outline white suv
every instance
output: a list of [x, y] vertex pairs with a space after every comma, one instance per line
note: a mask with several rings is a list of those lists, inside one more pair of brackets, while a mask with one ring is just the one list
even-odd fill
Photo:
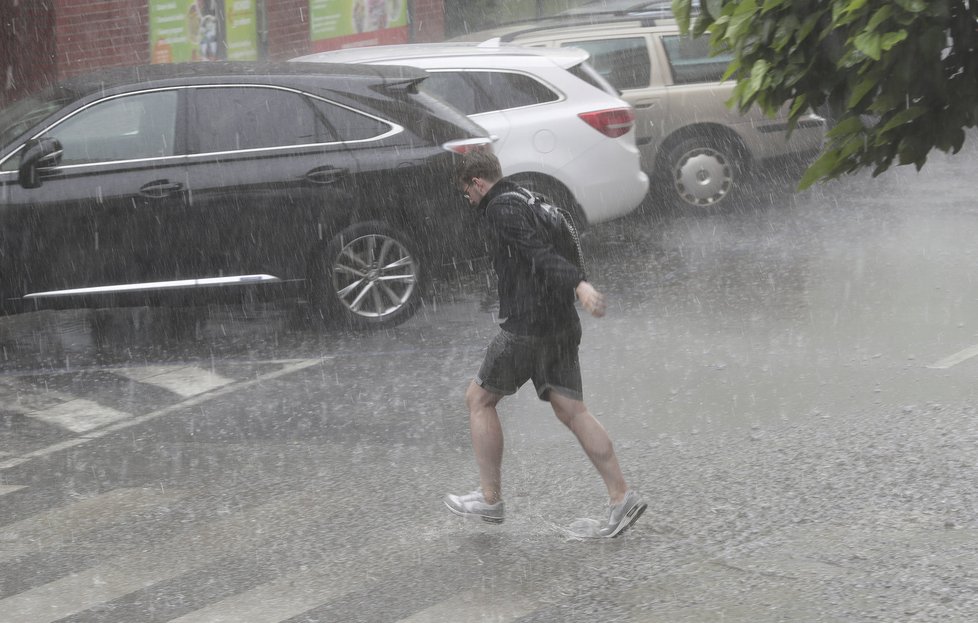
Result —
[[494, 149], [506, 175], [517, 182], [547, 195], [555, 202], [577, 211], [587, 225], [626, 215], [639, 206], [647, 194], [649, 181], [641, 166], [635, 136], [634, 109], [587, 63], [588, 53], [578, 49], [546, 49], [509, 46], [446, 43], [440, 44], [412, 44], [345, 49], [308, 55], [293, 60], [305, 62], [354, 63], [413, 66], [427, 70], [430, 74], [421, 87], [469, 116], [495, 137]]
[[[675, 20], [670, 17], [668, 1], [636, 3], [623, 12], [563, 15], [527, 23], [510, 24], [458, 37], [457, 40], [509, 43], [553, 49], [580, 48], [589, 52], [592, 66], [606, 78], [636, 110], [637, 142], [642, 155], [643, 169], [653, 177], [653, 191], [676, 207], [693, 211], [728, 207], [751, 180], [750, 173], [766, 173], [776, 179], [796, 170], [821, 148], [826, 121], [813, 113], [803, 117], [789, 137], [786, 110], [772, 119], [755, 107], [743, 115], [726, 105], [734, 87], [734, 80], [720, 81], [732, 56], [712, 55], [708, 38], [682, 36]], [[605, 1], [598, 5], [619, 8], [617, 3]], [[648, 17], [646, 11], [660, 16]]]

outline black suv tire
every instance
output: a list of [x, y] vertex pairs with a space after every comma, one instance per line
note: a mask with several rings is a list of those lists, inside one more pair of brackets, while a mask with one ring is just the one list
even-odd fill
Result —
[[309, 298], [324, 318], [356, 330], [385, 328], [397, 325], [411, 317], [419, 304], [425, 283], [425, 271], [414, 243], [408, 236], [387, 224], [377, 221], [357, 223], [345, 229], [333, 238], [315, 263], [315, 269], [309, 276]]

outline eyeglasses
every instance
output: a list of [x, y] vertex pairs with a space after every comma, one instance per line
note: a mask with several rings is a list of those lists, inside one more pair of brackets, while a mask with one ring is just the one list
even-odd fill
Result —
[[462, 196], [467, 200], [471, 199], [470, 198], [468, 191], [470, 187], [471, 187], [474, 180], [471, 181], [467, 182], [466, 182], [463, 187], [461, 191], [462, 192]]

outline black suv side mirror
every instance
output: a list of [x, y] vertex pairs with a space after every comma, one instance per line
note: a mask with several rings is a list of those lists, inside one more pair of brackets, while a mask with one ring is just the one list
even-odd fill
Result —
[[43, 166], [53, 166], [59, 163], [63, 152], [62, 144], [56, 139], [48, 136], [29, 140], [24, 146], [18, 173], [18, 181], [23, 188], [38, 188], [41, 184], [39, 168]]

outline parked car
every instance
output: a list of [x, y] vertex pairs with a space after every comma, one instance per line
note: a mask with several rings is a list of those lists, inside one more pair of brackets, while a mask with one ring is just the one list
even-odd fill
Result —
[[619, 98], [616, 91], [589, 66], [587, 53], [576, 49], [546, 49], [511, 46], [481, 46], [458, 44], [411, 44], [346, 49], [299, 57], [296, 61], [408, 65], [426, 70], [432, 75], [421, 87], [457, 108], [487, 130], [496, 139], [493, 148], [501, 163], [504, 174], [518, 183], [548, 195], [555, 203], [577, 210], [582, 225], [604, 221], [627, 214], [639, 206], [648, 192], [648, 176], [641, 170], [635, 141], [633, 107]]
[[439, 267], [473, 254], [472, 229], [451, 177], [457, 154], [492, 144], [483, 129], [417, 87], [428, 75], [419, 70], [300, 64], [207, 63], [114, 69], [75, 78], [0, 110], [0, 312], [9, 313], [42, 307], [82, 307], [205, 303], [243, 296], [298, 296], [326, 316], [358, 327], [389, 326], [410, 317], [428, 279]]
[[789, 137], [786, 109], [772, 119], [756, 108], [742, 115], [725, 104], [732, 94], [734, 81], [720, 82], [732, 57], [723, 55], [712, 56], [707, 37], [682, 36], [671, 14], [666, 17], [641, 16], [643, 12], [661, 12], [667, 10], [660, 2], [631, 3], [619, 12], [564, 15], [528, 23], [511, 24], [455, 38], [466, 41], [487, 41], [560, 48], [575, 47], [589, 51], [594, 68], [636, 109], [637, 143], [642, 155], [642, 167], [652, 178], [653, 190], [671, 204], [684, 209], [716, 209], [731, 205], [736, 195], [750, 183], [750, 173], [807, 161], [822, 147], [826, 121], [814, 113], [803, 116]]

